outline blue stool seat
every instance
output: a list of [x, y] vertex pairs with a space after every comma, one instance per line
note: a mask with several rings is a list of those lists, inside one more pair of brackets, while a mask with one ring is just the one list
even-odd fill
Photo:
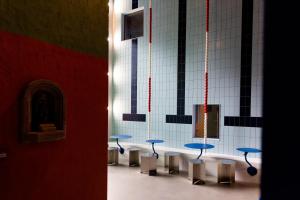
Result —
[[122, 146], [121, 148], [121, 146], [118, 142], [119, 139], [128, 139], [132, 137], [133, 136], [123, 134], [119, 134], [117, 135], [113, 135], [109, 137], [112, 139], [116, 139], [117, 144], [119, 147], [119, 152], [122, 154], [124, 154], [125, 150]]
[[165, 140], [154, 139], [150, 139], [145, 141], [148, 143], [151, 143], [152, 145], [153, 154], [156, 155], [157, 160], [159, 156], [158, 153], [155, 152], [154, 145], [156, 143], [163, 143], [164, 141]]
[[237, 148], [238, 151], [244, 152], [245, 160], [248, 163], [249, 167], [247, 169], [248, 174], [252, 176], [255, 176], [257, 173], [257, 169], [253, 166], [251, 164], [247, 159], [248, 152], [249, 153], [260, 153], [261, 151], [260, 149], [254, 148]]

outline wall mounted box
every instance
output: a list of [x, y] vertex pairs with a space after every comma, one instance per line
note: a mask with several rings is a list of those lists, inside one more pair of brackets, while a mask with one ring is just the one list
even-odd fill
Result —
[[138, 8], [137, 8], [130, 11], [122, 14], [122, 25], [121, 40], [127, 40], [136, 38], [141, 37], [144, 35], [144, 8], [142, 7]]

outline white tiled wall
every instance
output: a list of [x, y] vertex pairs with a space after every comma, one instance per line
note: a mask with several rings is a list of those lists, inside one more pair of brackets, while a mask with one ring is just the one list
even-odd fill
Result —
[[[208, 142], [214, 144], [216, 148], [209, 151], [215, 153], [235, 155], [242, 155], [234, 149], [238, 147], [261, 147], [261, 128], [224, 126], [224, 116], [239, 116], [240, 86], [241, 33], [242, 0], [211, 0], [210, 9], [209, 87], [209, 104], [220, 104], [220, 140], [208, 139]], [[151, 137], [163, 139], [166, 141], [163, 146], [182, 148], [185, 143], [202, 141], [197, 138], [192, 138], [192, 124], [175, 124], [165, 123], [166, 114], [176, 114], [177, 78], [178, 6], [178, 0], [153, 0], [153, 50], [152, 121], [152, 128]], [[112, 98], [112, 134], [129, 134], [134, 137], [127, 142], [144, 144], [147, 137], [147, 122], [136, 122], [122, 121], [122, 113], [130, 113], [131, 83], [131, 40], [121, 41], [121, 13], [129, 11], [131, 7], [131, 0], [115, 0], [114, 7], [114, 42], [112, 72], [113, 83], [111, 92]], [[192, 115], [192, 104], [203, 104], [203, 85], [205, 30], [205, 0], [187, 0], [186, 49], [186, 72], [185, 115]], [[253, 35], [252, 78], [252, 88], [251, 117], [262, 117], [262, 75], [263, 1], [259, 0], [254, 0]], [[148, 91], [147, 70], [148, 38], [148, 0], [139, 0], [139, 7], [144, 7], [144, 36], [138, 39], [138, 49], [137, 110], [139, 114], [147, 114], [147, 95]], [[251, 155], [251, 157], [261, 157], [259, 155]]]

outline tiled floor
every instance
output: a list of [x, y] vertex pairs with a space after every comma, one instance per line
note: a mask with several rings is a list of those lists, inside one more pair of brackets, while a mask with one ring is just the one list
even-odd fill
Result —
[[170, 175], [162, 168], [158, 168], [159, 176], [149, 176], [145, 174], [141, 174], [138, 167], [130, 168], [125, 165], [121, 165], [117, 166], [108, 166], [108, 200], [182, 200], [192, 200], [196, 199], [207, 200], [258, 200], [259, 196], [259, 185], [255, 184], [237, 182], [231, 186], [216, 184], [216, 178], [207, 176], [208, 180], [205, 185], [192, 185], [186, 177], [188, 174]]

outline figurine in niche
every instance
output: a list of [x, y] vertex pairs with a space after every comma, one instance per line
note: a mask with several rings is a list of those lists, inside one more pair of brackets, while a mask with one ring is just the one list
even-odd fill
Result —
[[51, 104], [51, 99], [47, 93], [39, 93], [41, 94], [37, 95], [35, 103], [35, 116], [36, 126], [38, 126], [39, 131], [43, 131], [41, 132], [48, 131], [55, 131], [56, 129], [56, 127], [51, 116], [52, 111], [53, 112]]
[[47, 96], [46, 94], [42, 94], [38, 100], [38, 110], [37, 108], [38, 112], [39, 122], [42, 123], [46, 123], [48, 122], [49, 108]]

